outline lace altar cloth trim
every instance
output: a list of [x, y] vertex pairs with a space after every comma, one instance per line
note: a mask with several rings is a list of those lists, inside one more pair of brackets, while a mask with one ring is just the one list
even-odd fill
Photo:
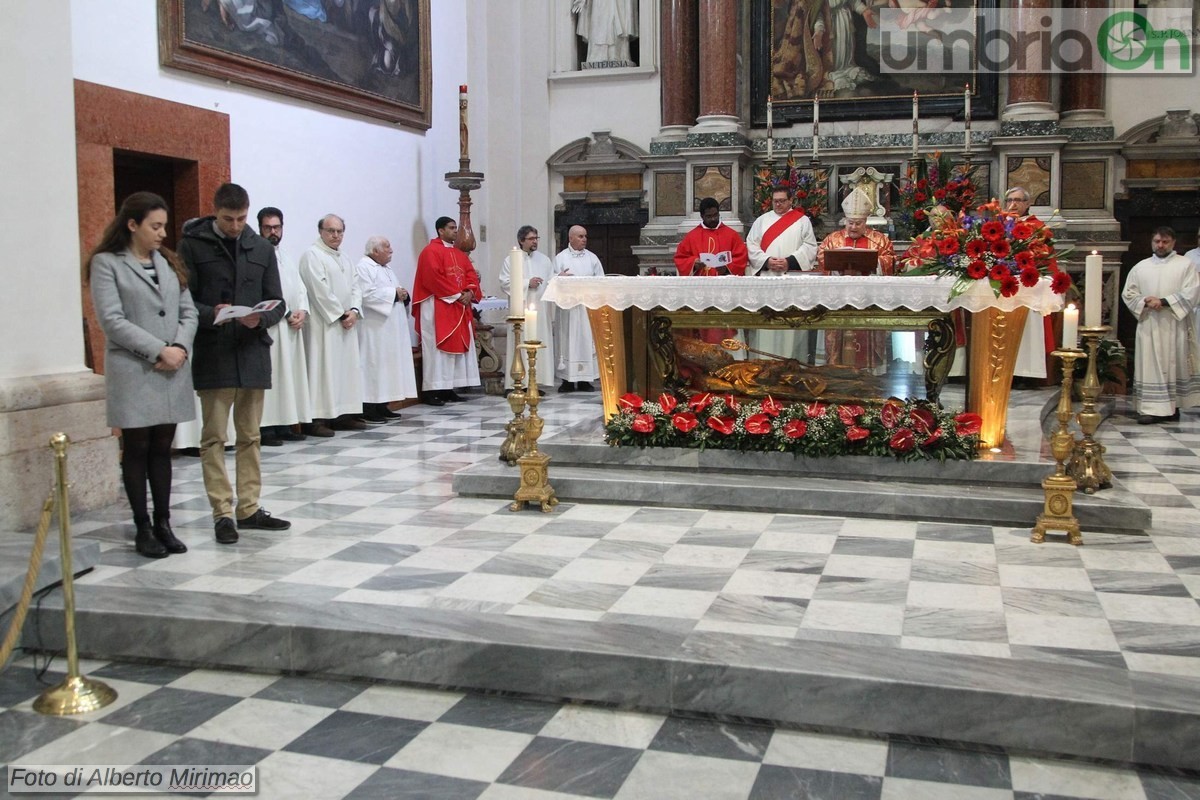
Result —
[[994, 307], [1009, 312], [1023, 306], [1043, 315], [1063, 309], [1063, 296], [1052, 293], [1049, 279], [1042, 279], [1036, 287], [1022, 287], [1014, 297], [995, 297], [987, 280], [974, 281], [968, 291], [950, 300], [954, 279], [929, 276], [868, 276], [789, 275], [777, 277], [693, 277], [661, 276], [555, 277], [542, 298], [560, 307], [665, 309], [672, 310], [688, 309], [701, 311], [712, 307], [722, 311], [771, 309], [780, 311], [793, 307], [806, 310], [817, 307], [862, 309], [873, 306], [889, 311], [901, 308], [918, 311], [963, 309], [972, 312]]

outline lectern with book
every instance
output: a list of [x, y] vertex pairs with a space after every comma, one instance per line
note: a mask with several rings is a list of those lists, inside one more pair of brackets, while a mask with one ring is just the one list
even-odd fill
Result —
[[878, 254], [874, 249], [846, 248], [835, 248], [824, 251], [824, 271], [833, 275], [875, 275], [878, 270]]

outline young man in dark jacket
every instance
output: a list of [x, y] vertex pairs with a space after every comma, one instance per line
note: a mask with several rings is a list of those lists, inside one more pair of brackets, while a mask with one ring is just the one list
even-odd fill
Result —
[[[275, 252], [271, 244], [246, 225], [249, 207], [248, 193], [237, 184], [227, 183], [219, 187], [214, 198], [214, 215], [186, 222], [178, 252], [190, 270], [189, 286], [199, 315], [199, 326], [193, 348], [192, 362], [193, 382], [201, 401], [202, 427], [200, 447], [203, 476], [215, 523], [215, 536], [218, 543], [229, 544], [238, 541], [238, 529], [284, 530], [291, 523], [271, 516], [258, 502], [261, 488], [260, 463], [260, 427], [264, 391], [271, 387], [270, 330], [286, 314]], [[233, 493], [223, 461], [228, 419], [232, 409], [236, 439], [237, 525], [234, 521]], [[278, 300], [280, 304], [269, 310], [217, 323], [214, 318], [229, 305], [252, 307], [266, 300]]]

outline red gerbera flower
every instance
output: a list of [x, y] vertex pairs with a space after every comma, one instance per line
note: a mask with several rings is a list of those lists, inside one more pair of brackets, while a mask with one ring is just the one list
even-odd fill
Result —
[[946, 256], [956, 255], [959, 251], [959, 244], [957, 238], [950, 237], [942, 239], [938, 243], [938, 249], [941, 255]]
[[1033, 234], [1034, 230], [1030, 225], [1024, 222], [1019, 222], [1014, 225], [1012, 233], [1013, 237], [1019, 239], [1027, 239]]
[[987, 277], [988, 271], [986, 264], [981, 260], [976, 259], [968, 263], [967, 270], [967, 276], [973, 279], [981, 279]]
[[921, 221], [927, 217], [926, 212], [922, 209], [917, 209], [913, 215], [915, 220]]
[[984, 240], [976, 238], [968, 241], [966, 248], [966, 254], [972, 258], [978, 258], [988, 251], [988, 245]]
[[1018, 267], [1023, 270], [1030, 268], [1035, 268], [1036, 264], [1035, 265], [1036, 260], [1033, 253], [1027, 250], [1018, 252], [1014, 255], [1014, 259]]
[[934, 198], [939, 201], [944, 200], [947, 194], [945, 189], [938, 189], [934, 191]]
[[990, 250], [992, 254], [999, 258], [1005, 258], [1011, 253], [1011, 247], [1007, 239], [1000, 239], [992, 242], [990, 246]]
[[1009, 275], [1001, 280], [1000, 292], [1001, 296], [1008, 297], [1014, 296], [1018, 292], [1020, 285], [1018, 281], [1015, 277]]
[[1005, 235], [1004, 227], [1001, 222], [994, 220], [989, 220], [982, 225], [981, 232], [982, 236], [989, 241], [996, 241], [1002, 239]]
[[1040, 274], [1035, 267], [1030, 266], [1021, 270], [1019, 278], [1020, 283], [1027, 287], [1031, 287], [1036, 286], [1040, 278]]
[[1071, 276], [1065, 272], [1055, 272], [1052, 277], [1051, 288], [1054, 293], [1063, 294], [1071, 287], [1072, 283]]
[[999, 263], [993, 264], [993, 266], [989, 274], [990, 280], [1001, 281], [1007, 277], [1012, 277], [1006, 265]]

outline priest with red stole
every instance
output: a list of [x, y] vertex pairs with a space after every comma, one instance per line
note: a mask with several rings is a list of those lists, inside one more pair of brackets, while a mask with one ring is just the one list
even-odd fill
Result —
[[[771, 192], [771, 208], [755, 220], [746, 238], [749, 263], [745, 274], [766, 277], [785, 275], [790, 272], [809, 271], [814, 268], [817, 243], [811, 222], [801, 209], [794, 207], [794, 188], [787, 182], [775, 185]], [[805, 331], [759, 329], [750, 331], [751, 346], [759, 350], [809, 363], [809, 344], [815, 332]]]
[[682, 276], [695, 275], [705, 276], [722, 275], [744, 275], [748, 264], [748, 253], [746, 245], [735, 231], [721, 221], [719, 203], [712, 197], [705, 197], [699, 204], [701, 224], [686, 234], [677, 247], [674, 258], [678, 273]]
[[[889, 276], [893, 274], [895, 255], [891, 240], [886, 235], [868, 228], [867, 219], [876, 206], [875, 200], [861, 187], [857, 187], [842, 201], [842, 208], [845, 216], [843, 229], [830, 234], [822, 241], [817, 254], [818, 268], [825, 272], [826, 255], [830, 250], [851, 249], [873, 249], [878, 255], [877, 274]], [[826, 363], [832, 365], [851, 366], [881, 374], [887, 370], [890, 349], [888, 345], [889, 331], [846, 331], [828, 330], [825, 335]]]
[[480, 385], [474, 335], [472, 303], [480, 294], [480, 279], [466, 253], [454, 246], [458, 225], [450, 217], [440, 217], [436, 222], [437, 235], [421, 252], [418, 259], [412, 296], [412, 306], [422, 350], [422, 385], [424, 403], [435, 405], [463, 401], [453, 388]]

